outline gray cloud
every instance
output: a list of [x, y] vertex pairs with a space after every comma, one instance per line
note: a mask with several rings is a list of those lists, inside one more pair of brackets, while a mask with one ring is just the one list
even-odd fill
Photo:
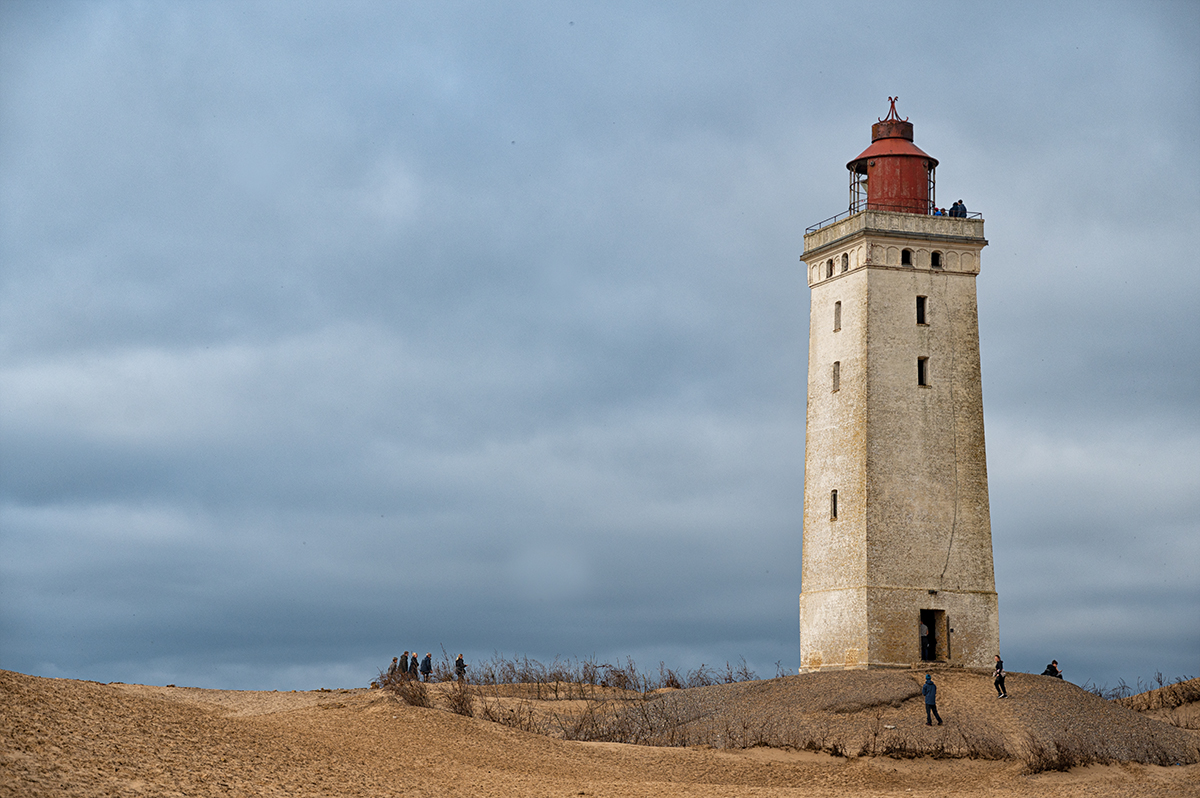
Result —
[[1197, 65], [1193, 5], [971, 8], [933, 17], [905, 4], [862, 14], [823, 6], [439, 5], [210, 4], [164, 8], [115, 2], [71, 5], [4, 4], [0, 21], [0, 667], [56, 676], [267, 689], [360, 683], [403, 648], [635, 659], [690, 668], [744, 657], [765, 676], [796, 665], [808, 294], [798, 259], [805, 227], [846, 207], [845, 162], [869, 143], [869, 127], [896, 93], [922, 147], [939, 159], [939, 198], [985, 212], [988, 238], [979, 290], [993, 525], [1006, 661], [1032, 671], [1056, 657], [1076, 682], [1195, 671], [1197, 492], [1196, 349], [1199, 283], [1185, 235], [1197, 226]]

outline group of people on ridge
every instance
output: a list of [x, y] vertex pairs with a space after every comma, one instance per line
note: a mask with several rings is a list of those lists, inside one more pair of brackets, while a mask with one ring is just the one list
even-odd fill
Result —
[[[932, 721], [936, 719], [939, 726], [943, 724], [937, 709], [936, 702], [937, 687], [932, 680], [932, 675], [927, 673], [922, 689], [926, 710], [926, 725], [932, 725]], [[995, 657], [995, 667], [993, 673], [994, 685], [997, 691], [997, 698], [1008, 698], [1005, 683], [1006, 674], [1003, 661], [997, 653]], [[1040, 675], [1063, 679], [1063, 673], [1058, 667], [1057, 660], [1053, 660]]]
[[[428, 682], [433, 672], [432, 656], [431, 652], [427, 652], [423, 659], [420, 659], [418, 653], [405, 651], [400, 658], [394, 657], [387, 673], [388, 679], [419, 679]], [[459, 654], [454, 665], [456, 678], [460, 681], [464, 681], [467, 667], [463, 655]]]
[[[1008, 698], [1005, 684], [1005, 678], [1006, 674], [1001, 656], [995, 655], [995, 668], [993, 674], [995, 687], [999, 698]], [[1058, 667], [1057, 660], [1053, 660], [1040, 675], [1046, 676], [1050, 676], [1062, 679], [1063, 677], [1062, 671]]]

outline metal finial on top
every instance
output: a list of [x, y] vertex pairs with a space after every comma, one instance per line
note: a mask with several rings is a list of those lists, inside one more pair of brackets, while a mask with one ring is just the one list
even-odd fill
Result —
[[895, 104], [898, 99], [898, 96], [894, 97], [889, 96], [890, 106], [889, 114], [884, 118], [877, 119], [879, 122], [892, 121], [908, 121], [907, 118], [900, 119], [896, 111]]

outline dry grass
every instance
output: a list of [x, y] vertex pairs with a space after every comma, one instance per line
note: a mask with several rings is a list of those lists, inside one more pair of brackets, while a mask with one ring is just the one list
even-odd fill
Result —
[[[1033, 798], [1051, 794], [1065, 798], [1160, 798], [1196, 793], [1200, 764], [1178, 767], [1126, 764], [1074, 767], [1083, 752], [1062, 728], [1067, 723], [1084, 743], [1107, 730], [1123, 745], [1170, 745], [1175, 734], [1195, 745], [1200, 735], [1151, 720], [1054, 680], [1022, 675], [1010, 681], [1011, 706], [987, 696], [991, 681], [981, 674], [938, 674], [944, 727], [925, 728], [917, 699], [902, 698], [909, 686], [867, 674], [825, 674], [817, 681], [795, 678], [640, 693], [608, 688], [607, 701], [579, 699], [535, 700], [517, 696], [484, 698], [476, 685], [439, 682], [424, 686], [433, 709], [408, 705], [394, 691], [375, 689], [298, 692], [250, 692], [89, 683], [0, 673], [0, 798], [123, 795], [251, 796], [334, 795], [344, 798], [456, 794], [493, 798], [532, 795], [600, 795], [623, 798], [676, 794], [702, 798], [782, 798], [802, 794], [838, 798], [937, 793], [965, 798]], [[579, 742], [564, 738], [595, 736], [595, 727], [621, 731], [607, 710], [620, 711], [635, 733], [648, 729], [676, 740], [669, 748]], [[1005, 744], [1005, 760], [953, 758], [960, 752], [987, 751], [980, 727]], [[720, 746], [682, 745], [685, 735], [703, 735], [710, 726], [720, 732]], [[476, 717], [453, 714], [455, 691], [470, 698]], [[1119, 762], [1118, 748], [1093, 752]], [[705, 717], [683, 715], [687, 707], [709, 711]], [[483, 718], [485, 706], [501, 724]], [[795, 748], [769, 746], [783, 739]]]
[[[1062, 680], [1028, 674], [1009, 674], [1009, 699], [997, 701], [988, 673], [951, 669], [937, 673], [939, 707], [947, 725], [926, 727], [920, 688], [924, 673], [905, 671], [842, 671], [723, 683], [680, 689], [661, 685], [671, 678], [651, 677], [627, 663], [623, 666], [548, 667], [530, 660], [493, 661], [480, 670], [494, 680], [492, 684], [431, 685], [432, 705], [498, 723], [517, 730], [569, 741], [743, 750], [759, 747], [820, 752], [835, 756], [1023, 761], [1027, 773], [1062, 771], [1088, 764], [1135, 762], [1162, 765], [1200, 762], [1200, 736], [1188, 731], [1184, 723], [1164, 724], [1152, 719], [1152, 713], [1190, 711], [1191, 682], [1161, 688], [1153, 694], [1112, 702]], [[505, 681], [531, 675], [540, 680], [529, 683]], [[674, 674], [660, 665], [660, 674]]]
[[1170, 684], [1164, 684], [1161, 679], [1158, 687], [1130, 697], [1119, 699], [1117, 703], [1139, 712], [1162, 709], [1174, 709], [1190, 703], [1200, 702], [1200, 678], [1181, 678]]
[[1200, 730], [1200, 678], [1179, 678], [1169, 685], [1157, 674], [1158, 687], [1139, 694], [1117, 700], [1119, 704], [1179, 728], [1194, 730]]
[[433, 706], [427, 686], [419, 679], [403, 674], [388, 675], [385, 671], [381, 671], [376, 681], [372, 683], [372, 687], [384, 689], [394, 694], [407, 705], [416, 707], [429, 708]]

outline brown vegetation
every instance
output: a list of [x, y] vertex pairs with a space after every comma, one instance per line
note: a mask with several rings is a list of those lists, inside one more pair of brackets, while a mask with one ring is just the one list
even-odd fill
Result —
[[[0, 671], [0, 796], [183, 795], [297, 795], [380, 796], [422, 794], [500, 795], [725, 796], [921, 794], [933, 785], [946, 796], [1196, 795], [1200, 766], [1128, 764], [1200, 758], [1200, 733], [1164, 724], [1053, 678], [1010, 674], [1010, 699], [996, 700], [986, 675], [951, 670], [935, 674], [945, 726], [928, 728], [914, 688], [918, 674], [899, 672], [824, 673], [683, 689], [656, 687], [643, 691], [596, 682], [581, 699], [578, 687], [552, 684], [418, 682], [432, 708], [409, 705], [398, 690], [368, 689], [281, 693], [224, 691], [48, 680]], [[589, 741], [606, 737], [656, 744], [635, 746]], [[1088, 762], [1125, 762], [1080, 768]]]
[[1200, 678], [1185, 679], [1181, 678], [1169, 684], [1157, 674], [1158, 687], [1126, 698], [1118, 699], [1117, 703], [1144, 714], [1177, 727], [1194, 730], [1200, 730]]
[[1022, 761], [1030, 774], [1097, 763], [1132, 762], [1161, 765], [1191, 764], [1200, 761], [1200, 742], [1194, 734], [1158, 723], [1119, 703], [1104, 700], [1066, 681], [1028, 674], [1010, 674], [1008, 699], [997, 699], [988, 676], [971, 671], [949, 670], [937, 673], [941, 713], [950, 721], [942, 727], [926, 727], [920, 688], [924, 673], [904, 671], [838, 671], [682, 689], [662, 688], [654, 680], [638, 679], [643, 691], [568, 682], [491, 684], [472, 687], [479, 716], [524, 731], [568, 740], [682, 747], [695, 745], [729, 750], [762, 747], [823, 752], [836, 756], [932, 757]]

